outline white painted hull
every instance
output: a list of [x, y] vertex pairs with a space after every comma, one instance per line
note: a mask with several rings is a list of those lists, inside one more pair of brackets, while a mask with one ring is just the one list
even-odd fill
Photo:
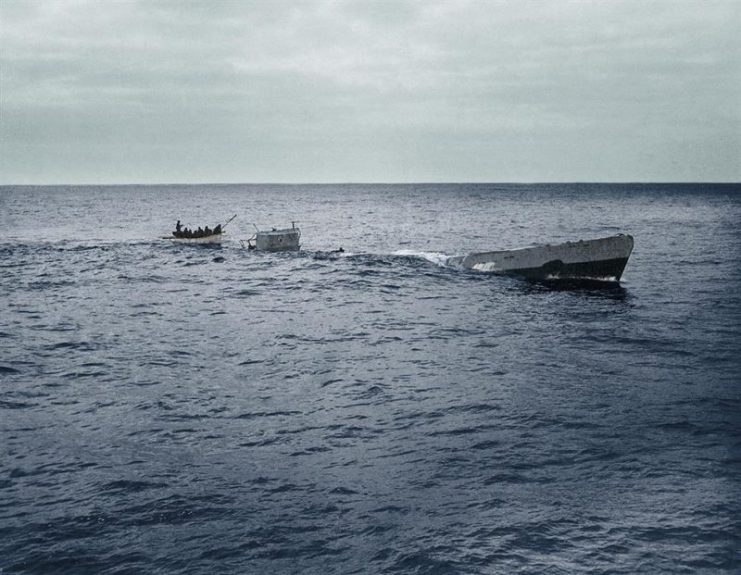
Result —
[[175, 243], [200, 244], [220, 244], [222, 240], [224, 233], [196, 238], [179, 238], [172, 236], [163, 238], [171, 241]]

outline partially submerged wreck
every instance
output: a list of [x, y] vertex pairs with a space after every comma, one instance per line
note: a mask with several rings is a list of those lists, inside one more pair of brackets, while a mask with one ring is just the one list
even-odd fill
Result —
[[268, 231], [264, 230], [258, 230], [252, 237], [247, 240], [247, 245], [248, 249], [274, 252], [279, 251], [298, 251], [300, 248], [300, 241], [301, 233], [300, 228], [296, 227], [294, 221], [291, 228], [281, 229], [274, 228]]
[[476, 271], [516, 275], [535, 280], [586, 280], [619, 281], [625, 268], [634, 245], [633, 236], [620, 234], [619, 235], [596, 239], [530, 247], [520, 249], [472, 253], [466, 256], [453, 257], [448, 260], [449, 264], [462, 266]]

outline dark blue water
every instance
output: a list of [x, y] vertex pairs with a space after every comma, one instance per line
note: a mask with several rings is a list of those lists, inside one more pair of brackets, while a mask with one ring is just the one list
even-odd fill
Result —
[[[550, 573], [736, 573], [741, 558], [741, 186], [562, 185], [3, 187], [0, 193], [0, 573], [14, 573], [373, 573]], [[445, 257], [466, 252], [621, 233], [634, 234], [636, 245], [620, 287], [562, 289], [447, 267]], [[241, 249], [254, 227], [288, 226], [293, 219], [303, 228], [301, 253], [260, 254]], [[238, 214], [221, 249], [158, 242], [179, 217], [187, 226], [212, 225]], [[342, 245], [344, 255], [326, 253]]]

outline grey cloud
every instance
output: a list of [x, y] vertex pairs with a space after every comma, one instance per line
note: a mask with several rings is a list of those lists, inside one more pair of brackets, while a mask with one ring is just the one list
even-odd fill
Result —
[[[516, 2], [512, 1], [388, 2], [325, 1], [281, 2], [40, 2], [4, 0], [0, 5], [0, 159], [4, 182], [107, 181], [216, 181], [601, 180], [738, 180], [741, 173], [741, 91], [739, 9], [735, 2]], [[687, 150], [703, 147], [702, 159]]]

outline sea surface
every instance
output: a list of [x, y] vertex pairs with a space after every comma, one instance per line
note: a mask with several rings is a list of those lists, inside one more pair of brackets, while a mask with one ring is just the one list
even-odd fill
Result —
[[[627, 574], [738, 573], [741, 566], [741, 185], [413, 185], [272, 185], [0, 187], [0, 573], [7, 574]], [[620, 285], [558, 287], [447, 266], [449, 255], [632, 233], [636, 245]], [[303, 232], [299, 253], [270, 254], [249, 252], [240, 244], [257, 228], [289, 227], [294, 220]], [[178, 219], [190, 227], [222, 223], [237, 214], [220, 249], [164, 241]]]

